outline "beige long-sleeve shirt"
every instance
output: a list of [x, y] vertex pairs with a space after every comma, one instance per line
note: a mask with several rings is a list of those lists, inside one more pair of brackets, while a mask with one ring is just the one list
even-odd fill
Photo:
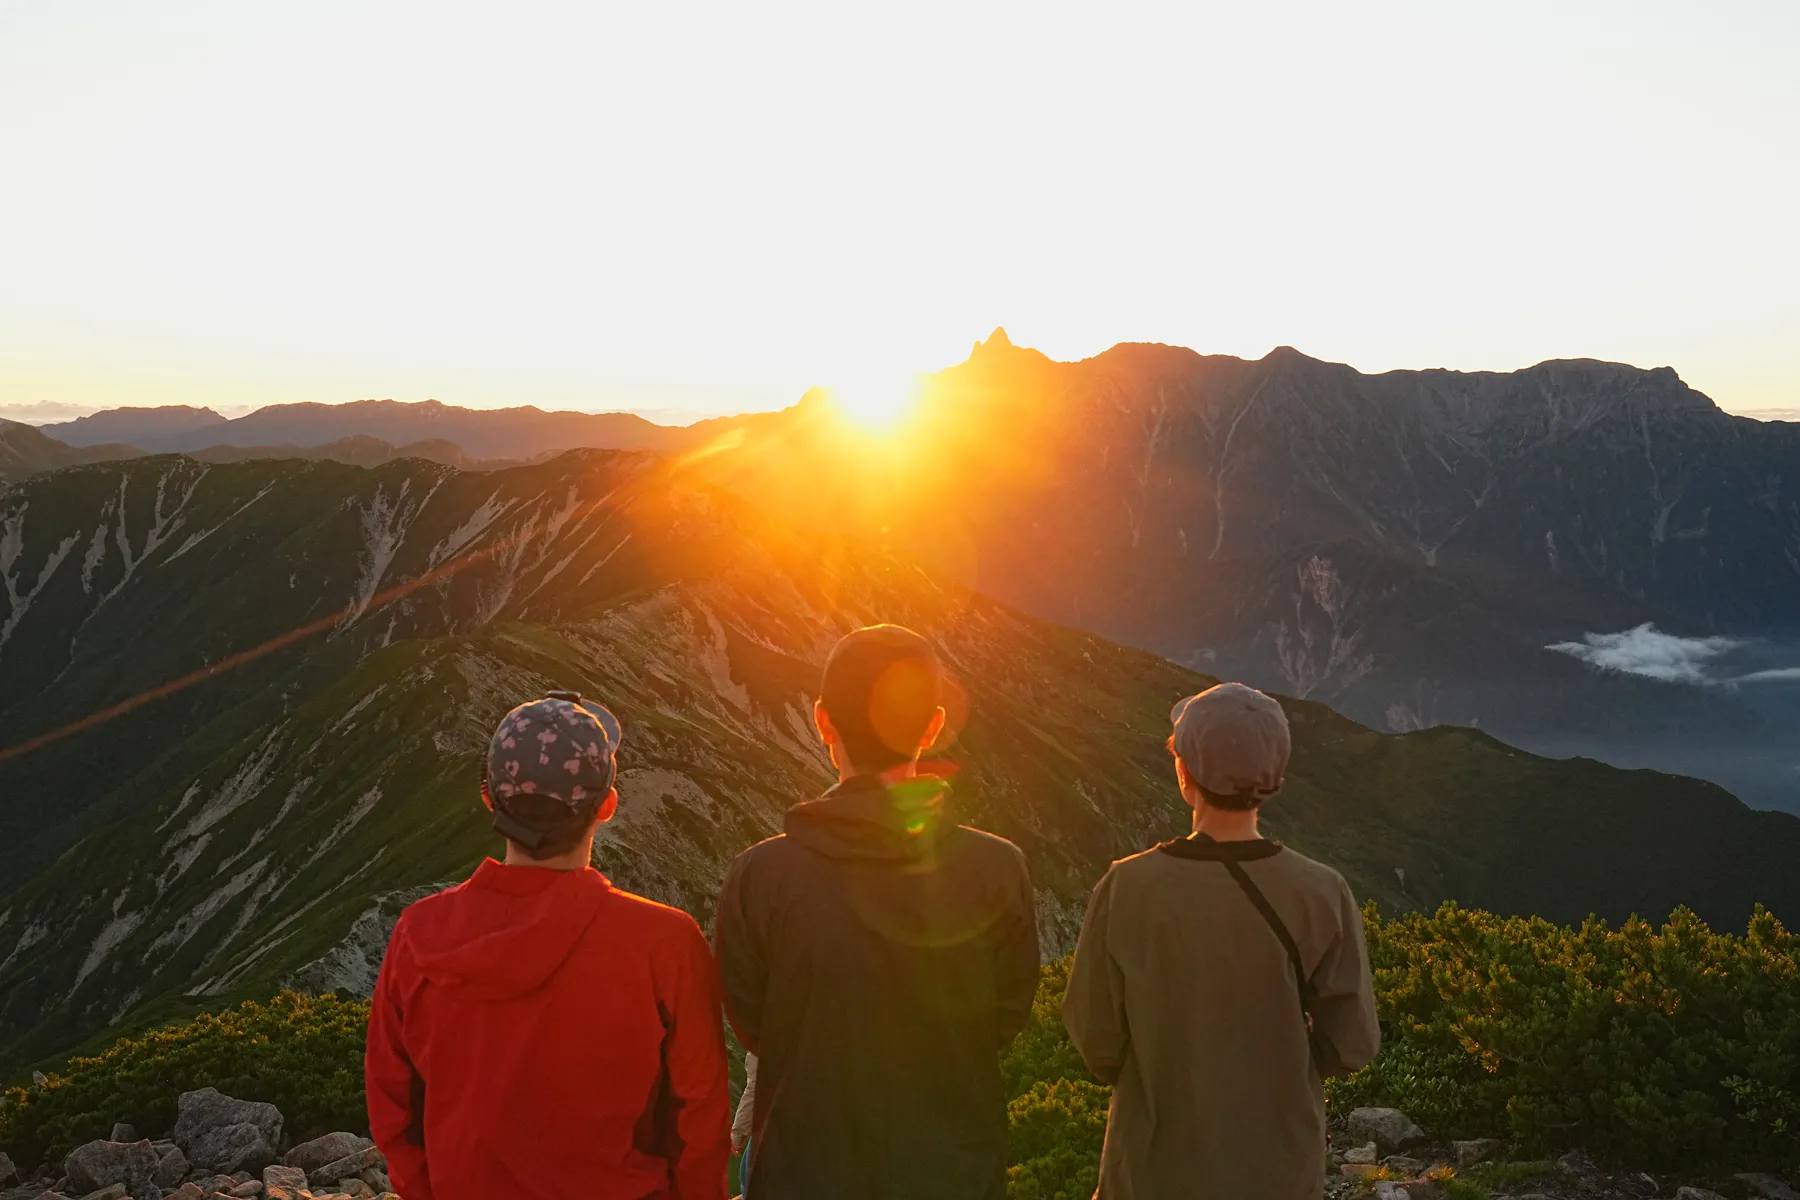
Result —
[[[1353, 1071], [1372, 1060], [1380, 1045], [1360, 911], [1346, 882], [1336, 871], [1271, 841], [1218, 843], [1185, 839], [1115, 863], [1092, 895], [1062, 1011], [1070, 1035], [1094, 1075], [1114, 1085], [1097, 1200], [1205, 1200], [1255, 1196], [1263, 1200], [1318, 1200], [1322, 1193], [1325, 1134], [1321, 1075]], [[1218, 858], [1236, 857], [1287, 926], [1315, 988], [1314, 1023], [1331, 1049], [1327, 1062], [1314, 1064], [1290, 962], [1281, 943]]]

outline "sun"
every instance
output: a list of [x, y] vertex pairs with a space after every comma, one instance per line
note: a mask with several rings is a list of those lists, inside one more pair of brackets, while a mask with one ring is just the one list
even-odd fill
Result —
[[888, 432], [896, 428], [915, 406], [920, 393], [920, 380], [915, 376], [897, 376], [889, 378], [876, 377], [848, 381], [831, 389], [833, 403], [839, 412], [865, 429], [876, 432]]

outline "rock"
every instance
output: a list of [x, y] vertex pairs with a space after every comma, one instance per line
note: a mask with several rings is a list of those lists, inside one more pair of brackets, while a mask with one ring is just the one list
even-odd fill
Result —
[[361, 1179], [372, 1187], [377, 1194], [390, 1192], [392, 1188], [391, 1181], [385, 1170], [381, 1168], [371, 1168], [361, 1173]]
[[374, 1145], [371, 1140], [348, 1132], [333, 1132], [294, 1146], [281, 1161], [286, 1165], [309, 1173]]
[[1751, 1196], [1764, 1200], [1800, 1200], [1800, 1193], [1775, 1176], [1761, 1173], [1741, 1173], [1734, 1176], [1736, 1180], [1746, 1185]]
[[1570, 1151], [1556, 1160], [1559, 1170], [1566, 1175], [1579, 1176], [1593, 1175], [1598, 1169], [1590, 1156], [1580, 1149]]
[[181, 1094], [178, 1100], [179, 1115], [170, 1136], [194, 1163], [226, 1170], [195, 1151], [195, 1142], [210, 1132], [229, 1127], [248, 1124], [255, 1127], [266, 1144], [272, 1148], [280, 1143], [283, 1124], [282, 1113], [272, 1104], [238, 1100], [210, 1087]]
[[239, 1200], [248, 1200], [262, 1195], [265, 1189], [262, 1182], [254, 1179], [239, 1183], [231, 1189], [229, 1194]]
[[158, 1163], [152, 1145], [146, 1140], [129, 1143], [97, 1140], [76, 1148], [64, 1159], [63, 1170], [73, 1194], [79, 1196], [122, 1183], [131, 1195], [141, 1200], [159, 1200], [162, 1191], [153, 1180]]
[[335, 1185], [341, 1180], [349, 1179], [370, 1168], [386, 1168], [385, 1157], [377, 1147], [371, 1145], [350, 1155], [327, 1164], [309, 1173], [309, 1177], [315, 1186]]
[[289, 1165], [271, 1165], [264, 1168], [261, 1179], [266, 1189], [284, 1188], [293, 1193], [306, 1189], [309, 1183], [306, 1171], [300, 1167]]
[[1464, 1167], [1474, 1165], [1492, 1158], [1504, 1144], [1498, 1139], [1484, 1138], [1482, 1139], [1460, 1140], [1451, 1143], [1457, 1166]]
[[167, 1200], [202, 1200], [206, 1191], [196, 1182], [190, 1181], [185, 1183], [168, 1197]]
[[1384, 1152], [1390, 1153], [1409, 1148], [1426, 1140], [1424, 1132], [1399, 1109], [1363, 1107], [1352, 1110], [1348, 1117], [1348, 1128], [1353, 1135], [1374, 1139]]
[[1392, 1181], [1384, 1180], [1375, 1182], [1370, 1193], [1377, 1200], [1412, 1200], [1411, 1190], [1405, 1185]]
[[[158, 1163], [153, 1173], [154, 1182], [164, 1188], [177, 1188], [190, 1170], [190, 1164], [184, 1152], [177, 1146], [172, 1146], [165, 1152], [160, 1152]], [[152, 1148], [157, 1149], [153, 1143]]]
[[125, 1185], [121, 1183], [116, 1183], [107, 1187], [90, 1192], [80, 1198], [80, 1200], [126, 1200], [128, 1193]]
[[18, 1171], [14, 1163], [6, 1153], [0, 1151], [0, 1186], [18, 1177]]
[[226, 1174], [222, 1190], [227, 1190], [242, 1180], [232, 1177], [232, 1173], [258, 1172], [276, 1160], [277, 1155], [273, 1145], [264, 1134], [263, 1127], [246, 1122], [212, 1128], [192, 1139], [187, 1148], [188, 1156], [201, 1166]]
[[1424, 1173], [1427, 1164], [1421, 1160], [1401, 1155], [1391, 1155], [1384, 1160], [1383, 1165], [1409, 1178], [1420, 1176]]
[[116, 1122], [112, 1129], [110, 1140], [117, 1142], [131, 1143], [139, 1140], [135, 1126], [125, 1122]]
[[1345, 1163], [1372, 1164], [1378, 1161], [1379, 1155], [1377, 1145], [1374, 1141], [1370, 1141], [1363, 1145], [1350, 1148], [1344, 1152], [1343, 1159]]
[[1379, 1168], [1372, 1162], [1367, 1163], [1357, 1162], [1346, 1162], [1340, 1167], [1340, 1171], [1343, 1176], [1353, 1178], [1363, 1178], [1375, 1172]]
[[336, 1186], [337, 1190], [350, 1196], [355, 1200], [372, 1200], [377, 1194], [370, 1185], [358, 1177], [353, 1177], [339, 1180]]
[[43, 1072], [34, 1070], [31, 1074], [31, 1078], [34, 1086], [41, 1088], [47, 1083], [47, 1078]]
[[1684, 1186], [1677, 1189], [1675, 1200], [1727, 1200], [1721, 1195], [1713, 1191], [1696, 1187]]

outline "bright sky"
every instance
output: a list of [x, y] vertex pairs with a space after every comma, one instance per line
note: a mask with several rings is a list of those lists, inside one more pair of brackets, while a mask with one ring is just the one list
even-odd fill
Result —
[[1550, 357], [1590, 356], [1672, 367], [1730, 409], [1800, 405], [1800, 5], [1788, 0], [1202, 4], [601, 4], [186, 1], [0, 3], [0, 404], [243, 404], [387, 397], [483, 405], [733, 411], [790, 404], [805, 388], [949, 365], [995, 325], [1058, 358], [1083, 358], [1121, 340], [1155, 340], [1254, 357], [1281, 343], [1360, 367], [1514, 368]]

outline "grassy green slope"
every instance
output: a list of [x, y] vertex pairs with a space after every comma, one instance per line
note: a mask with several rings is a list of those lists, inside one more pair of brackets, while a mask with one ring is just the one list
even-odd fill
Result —
[[[292, 984], [366, 990], [394, 910], [419, 889], [458, 879], [496, 845], [476, 793], [481, 748], [501, 712], [552, 687], [575, 687], [612, 705], [625, 723], [621, 813], [602, 838], [596, 860], [617, 882], [707, 917], [729, 857], [778, 827], [782, 810], [829, 782], [807, 719], [820, 662], [841, 631], [875, 619], [907, 622], [933, 635], [967, 691], [969, 715], [949, 753], [965, 818], [1017, 840], [1034, 862], [1049, 949], [1069, 948], [1089, 889], [1107, 862], [1184, 830], [1163, 743], [1170, 703], [1209, 681], [1153, 656], [1033, 619], [944, 583], [883, 552], [792, 537], [746, 509], [616, 456], [594, 455], [482, 477], [447, 476], [396, 541], [380, 583], [417, 577], [454, 546], [498, 546], [480, 565], [420, 593], [380, 621], [348, 621], [253, 680], [279, 702], [213, 680], [186, 693], [188, 708], [149, 707], [121, 723], [63, 742], [50, 763], [167, 742], [187, 758], [160, 776], [95, 774], [94, 819], [0, 897], [0, 1063], [13, 1069], [112, 1030]], [[1296, 754], [1287, 789], [1268, 811], [1273, 832], [1345, 871], [1359, 893], [1393, 912], [1453, 898], [1508, 914], [1660, 916], [1682, 901], [1720, 925], [1737, 926], [1757, 899], [1788, 915], [1800, 910], [1800, 820], [1751, 811], [1706, 783], [1524, 755], [1472, 730], [1378, 735], [1312, 703], [1293, 702]], [[93, 617], [49, 693], [74, 706], [72, 662], [94, 696], [132, 685], [108, 680], [84, 647], [111, 637], [123, 671], [152, 614], [177, 633], [219, 604], [255, 614], [260, 525], [233, 539], [215, 534], [243, 563], [216, 562], [216, 583], [144, 570], [135, 606]], [[328, 530], [430, 466], [399, 464], [369, 472], [316, 464], [245, 464], [246, 482], [305, 483], [322, 531], [284, 504], [270, 507], [299, 523], [264, 552], [289, 544], [325, 557], [280, 564], [279, 579], [339, 579], [304, 603], [316, 612], [364, 562], [368, 540]], [[24, 757], [0, 767], [16, 806], [34, 798]], [[265, 623], [237, 621], [242, 638], [296, 617], [277, 595]], [[480, 535], [457, 540], [482, 511], [494, 514]]]

